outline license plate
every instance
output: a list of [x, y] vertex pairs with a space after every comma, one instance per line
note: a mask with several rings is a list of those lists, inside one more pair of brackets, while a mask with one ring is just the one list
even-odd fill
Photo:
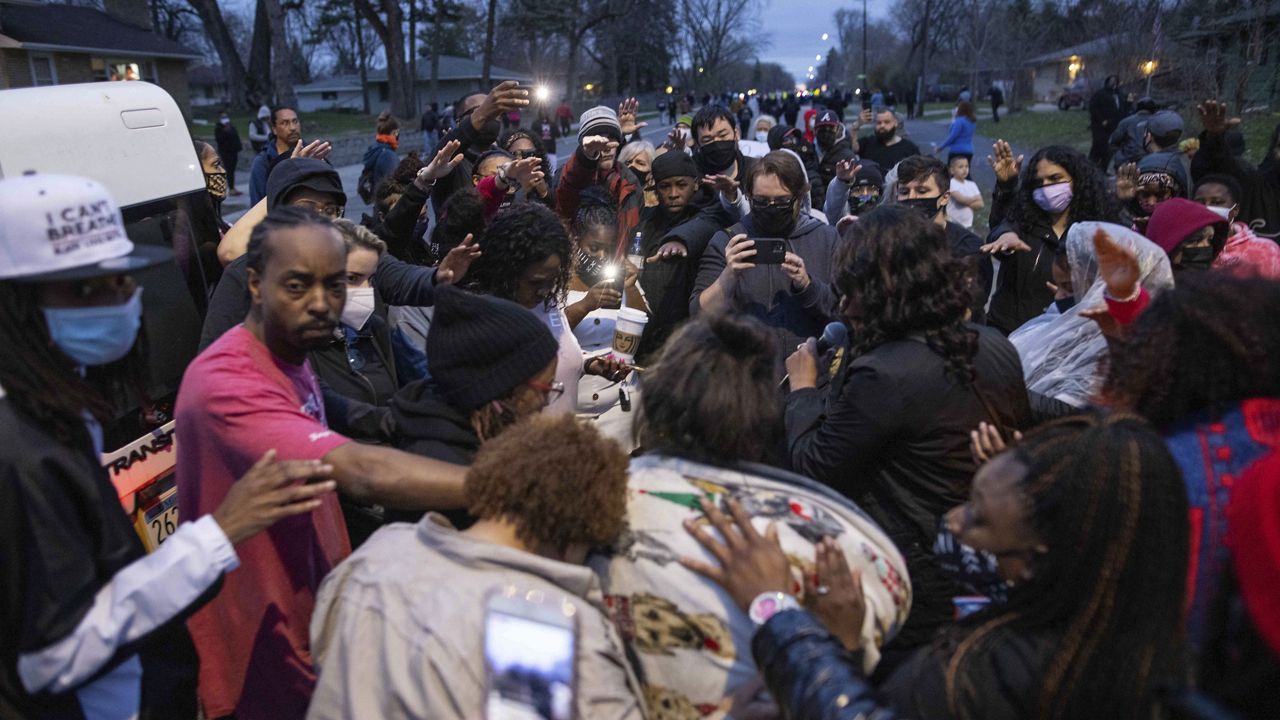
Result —
[[177, 530], [179, 519], [178, 498], [176, 486], [162, 494], [141, 510], [139, 520], [139, 532], [148, 551], [153, 551], [161, 545], [166, 539]]

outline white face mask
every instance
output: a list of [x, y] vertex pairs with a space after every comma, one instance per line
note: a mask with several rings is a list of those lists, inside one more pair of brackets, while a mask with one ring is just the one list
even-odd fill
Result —
[[767, 143], [768, 131], [757, 130], [755, 134], [755, 138], [758, 142]]
[[362, 329], [372, 314], [375, 306], [374, 297], [374, 289], [370, 287], [348, 287], [346, 298], [340, 321], [345, 325], [356, 330]]
[[1230, 215], [1234, 210], [1236, 206], [1228, 207], [1224, 207], [1208, 205], [1207, 209], [1219, 216], [1224, 220], [1230, 222]]

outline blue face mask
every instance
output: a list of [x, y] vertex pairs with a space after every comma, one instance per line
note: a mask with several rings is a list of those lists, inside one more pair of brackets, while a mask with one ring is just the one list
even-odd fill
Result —
[[64, 353], [79, 365], [90, 366], [111, 363], [125, 356], [135, 343], [141, 322], [141, 298], [142, 288], [138, 288], [127, 302], [118, 305], [64, 308], [42, 308], [51, 338]]

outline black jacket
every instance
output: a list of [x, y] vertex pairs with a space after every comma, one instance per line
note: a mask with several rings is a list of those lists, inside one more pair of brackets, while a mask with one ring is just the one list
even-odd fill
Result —
[[979, 347], [974, 363], [980, 395], [972, 385], [960, 385], [944, 373], [944, 359], [922, 340], [904, 339], [885, 343], [839, 368], [826, 397], [814, 388], [791, 392], [786, 399], [786, 426], [791, 466], [795, 471], [829, 485], [852, 499], [885, 529], [905, 556], [913, 583], [914, 600], [910, 618], [899, 635], [900, 647], [919, 645], [931, 637], [934, 630], [952, 617], [951, 597], [966, 593], [942, 576], [931, 551], [938, 520], [947, 510], [966, 501], [975, 467], [969, 448], [969, 434], [980, 422], [996, 420], [999, 427], [1028, 428], [1030, 412], [1021, 364], [1015, 348], [999, 332], [970, 324], [978, 332]]
[[[813, 207], [820, 209], [824, 207], [827, 186], [836, 175], [836, 167], [839, 162], [857, 157], [852, 148], [850, 139], [846, 137], [837, 141], [832, 148], [824, 153], [817, 165], [818, 175], [818, 182], [814, 185], [811, 181], [811, 199]], [[838, 219], [829, 219], [832, 223]]]
[[[444, 400], [428, 378], [410, 383], [400, 390], [391, 401], [390, 420], [397, 448], [406, 452], [458, 465], [468, 466], [472, 464], [482, 442], [470, 423], [470, 417], [451, 406]], [[387, 510], [386, 522], [416, 522], [423, 516], [423, 512]], [[452, 510], [442, 513], [459, 529], [468, 527], [476, 521], [464, 510]]]
[[[75, 448], [54, 440], [40, 425], [18, 411], [9, 400], [0, 397], [0, 505], [0, 716], [7, 719], [58, 720], [85, 717], [75, 692], [31, 696], [25, 691], [17, 673], [17, 657], [46, 647], [68, 636], [91, 608], [96, 594], [118, 571], [144, 555], [142, 543], [121, 506], [117, 492], [92, 449], [87, 431]], [[142, 718], [195, 717], [198, 660], [184, 620], [214, 594], [219, 584], [172, 620], [135, 642], [120, 647], [105, 668], [112, 668], [136, 655], [142, 663]]]
[[972, 313], [971, 320], [976, 323], [985, 323], [985, 306], [991, 291], [994, 275], [993, 266], [990, 256], [981, 250], [982, 240], [975, 234], [960, 224], [948, 221], [946, 228], [947, 239], [953, 256], [965, 263], [971, 272], [975, 285], [972, 289], [973, 301], [970, 308]]
[[1256, 167], [1231, 153], [1227, 145], [1225, 134], [1209, 135], [1203, 132], [1199, 136], [1201, 144], [1191, 163], [1192, 176], [1198, 181], [1206, 174], [1224, 174], [1236, 179], [1241, 186], [1243, 197], [1236, 199], [1240, 206], [1238, 221], [1253, 225], [1255, 233], [1274, 239], [1280, 237], [1280, 163], [1273, 160]]
[[992, 242], [1006, 232], [1016, 232], [1021, 240], [1031, 248], [1027, 251], [1017, 251], [996, 256], [1000, 261], [1000, 270], [986, 322], [1007, 335], [1029, 320], [1040, 315], [1053, 300], [1053, 293], [1045, 284], [1052, 281], [1052, 267], [1057, 255], [1065, 252], [1065, 232], [1060, 238], [1048, 222], [1036, 220], [1021, 228], [1009, 215], [1017, 189], [1017, 181], [998, 185], [993, 196], [992, 215], [992, 228], [987, 241]]
[[348, 342], [345, 328], [338, 329], [342, 336], [335, 338], [323, 349], [311, 351], [309, 356], [314, 370], [327, 387], [346, 397], [377, 406], [387, 405], [400, 386], [393, 349], [391, 345], [390, 330], [385, 321], [375, 312], [368, 320], [364, 328], [354, 334], [354, 339]]

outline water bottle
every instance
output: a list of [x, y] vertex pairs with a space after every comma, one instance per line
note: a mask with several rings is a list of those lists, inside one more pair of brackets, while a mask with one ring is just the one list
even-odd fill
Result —
[[644, 260], [642, 248], [643, 237], [641, 232], [636, 232], [627, 254], [627, 259], [637, 270], [643, 267]]

